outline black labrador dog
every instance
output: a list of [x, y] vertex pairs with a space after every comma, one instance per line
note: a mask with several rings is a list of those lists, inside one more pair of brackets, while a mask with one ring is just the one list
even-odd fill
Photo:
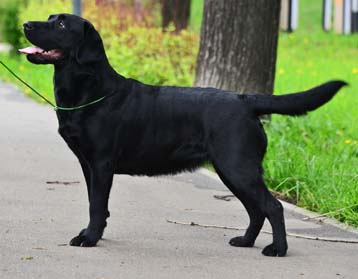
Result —
[[66, 14], [50, 15], [47, 21], [33, 21], [24, 24], [24, 31], [28, 40], [36, 46], [19, 50], [26, 54], [29, 61], [36, 64], [53, 64], [55, 69], [54, 78], [54, 89], [57, 105], [71, 110], [58, 109], [59, 133], [79, 160], [86, 180], [90, 207], [90, 224], [71, 240], [70, 244], [74, 246], [94, 246], [102, 236], [109, 216], [108, 201], [114, 174], [143, 175], [154, 176], [195, 170], [205, 162], [211, 162], [224, 183], [243, 204], [251, 220], [245, 234], [230, 240], [231, 246], [252, 247], [267, 217], [271, 225], [273, 233], [273, 242], [261, 251], [267, 256], [285, 256], [287, 251], [287, 244], [282, 204], [270, 194], [264, 183], [262, 163], [267, 144], [266, 136], [259, 119], [259, 115], [275, 113], [290, 115], [302, 115], [319, 107], [329, 101], [346, 82], [332, 81], [301, 93], [278, 96], [256, 95], [241, 95], [212, 88], [190, 88], [166, 86], [151, 86], [119, 75], [110, 65], [107, 59], [102, 41], [98, 33], [90, 22], [77, 16]]

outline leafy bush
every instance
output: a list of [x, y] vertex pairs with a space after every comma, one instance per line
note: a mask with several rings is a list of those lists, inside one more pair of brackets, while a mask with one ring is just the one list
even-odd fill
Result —
[[11, 3], [8, 3], [7, 8], [3, 8], [3, 25], [2, 30], [3, 34], [3, 38], [5, 41], [13, 46], [13, 50], [12, 52], [13, 54], [17, 53], [17, 50], [20, 46], [20, 40], [21, 36], [22, 36], [18, 18], [19, 14], [19, 9], [17, 3], [17, 1]]
[[[199, 36], [195, 33], [189, 31], [185, 31], [180, 35], [175, 35], [168, 33], [163, 33], [159, 27], [156, 27], [150, 14], [145, 21], [135, 22], [133, 18], [133, 14], [128, 7], [118, 4], [105, 4], [96, 6], [95, 1], [86, 1], [84, 4], [84, 17], [90, 20], [95, 26], [100, 33], [105, 45], [109, 59], [113, 67], [121, 74], [127, 77], [135, 78], [147, 83], [160, 85], [164, 84], [179, 85], [191, 85], [193, 81], [195, 66], [195, 59], [198, 48]], [[30, 20], [46, 20], [49, 14], [54, 14], [64, 12], [70, 12], [71, 8], [71, 1], [67, 0], [43, 0], [41, 1], [29, 1], [29, 3], [21, 8], [20, 21], [22, 22]], [[121, 13], [117, 12], [120, 8], [128, 10], [127, 17], [123, 17], [123, 9]], [[23, 36], [20, 44], [27, 45], [28, 43]]]
[[50, 14], [67, 13], [71, 13], [72, 9], [72, 0], [38, 0], [36, 1], [31, 1], [23, 2], [20, 6], [20, 14], [19, 18], [20, 22], [46, 20]]
[[144, 14], [145, 19], [139, 21], [135, 19], [134, 11], [123, 3], [109, 3], [97, 6], [92, 2], [85, 2], [83, 16], [92, 22], [100, 33], [105, 45], [110, 62], [117, 71], [124, 76], [134, 78], [150, 84], [162, 85], [165, 84], [186, 86], [187, 85], [192, 85], [194, 74], [199, 38], [198, 34], [193, 32], [185, 31], [179, 35], [175, 35], [168, 33], [163, 33], [154, 20], [160, 16], [153, 13]]
[[133, 0], [107, 1], [109, 0], [98, 0], [94, 1], [83, 1], [83, 16], [87, 19], [98, 24], [99, 29], [108, 28], [119, 31], [120, 30], [125, 30], [129, 27], [159, 27], [161, 18], [160, 13], [160, 1], [146, 0], [141, 0], [139, 5], [135, 4]]
[[125, 76], [137, 79], [150, 84], [162, 85], [164, 84], [188, 86], [192, 85], [195, 68], [195, 59], [198, 47], [198, 37], [192, 33], [184, 32], [179, 36], [168, 33], [162, 33], [160, 28], [130, 28], [113, 38], [103, 37], [109, 59], [118, 72]]

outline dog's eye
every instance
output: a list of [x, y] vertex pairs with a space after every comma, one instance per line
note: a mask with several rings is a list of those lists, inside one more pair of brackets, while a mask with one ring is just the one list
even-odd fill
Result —
[[65, 27], [64, 21], [60, 20], [58, 23], [59, 28], [64, 29]]

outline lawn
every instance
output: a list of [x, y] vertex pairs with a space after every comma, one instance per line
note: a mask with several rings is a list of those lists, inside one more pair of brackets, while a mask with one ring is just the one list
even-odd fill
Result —
[[265, 162], [266, 180], [271, 188], [285, 193], [296, 201], [298, 205], [322, 213], [332, 212], [328, 215], [358, 227], [358, 131], [355, 124], [358, 118], [358, 34], [347, 36], [338, 35], [321, 31], [320, 24], [320, 1], [300, 0], [300, 26], [296, 33], [288, 34], [281, 34], [279, 40], [278, 58], [276, 74], [275, 93], [278, 94], [305, 89], [330, 79], [344, 79], [350, 83], [350, 87], [342, 90], [334, 100], [319, 110], [305, 117], [293, 118], [273, 115], [271, 123], [267, 124], [267, 132], [269, 140], [269, 146]]
[[[303, 90], [331, 79], [343, 79], [350, 83], [350, 86], [341, 91], [336, 98], [324, 107], [304, 117], [292, 118], [274, 115], [270, 123], [265, 124], [269, 140], [269, 146], [265, 162], [265, 175], [267, 183], [271, 189], [282, 192], [300, 206], [322, 213], [329, 213], [329, 215], [358, 228], [358, 130], [355, 124], [358, 119], [358, 35], [343, 36], [321, 31], [320, 25], [321, 21], [320, 16], [321, 1], [300, 0], [300, 14], [299, 29], [292, 34], [281, 33], [279, 39], [278, 55], [275, 85], [275, 94], [279, 94]], [[23, 57], [16, 59], [10, 58], [3, 54], [0, 59], [4, 61], [29, 83], [52, 99], [52, 66], [35, 66], [28, 63]], [[191, 19], [191, 28], [199, 34], [201, 16], [200, 8], [202, 4], [201, 0], [193, 2], [193, 11]], [[0, 76], [7, 80], [12, 80], [4, 70], [0, 69]], [[121, 73], [120, 65], [117, 65], [118, 72]], [[29, 90], [24, 88], [25, 93], [30, 94]], [[196, 59], [193, 51], [192, 60]]]

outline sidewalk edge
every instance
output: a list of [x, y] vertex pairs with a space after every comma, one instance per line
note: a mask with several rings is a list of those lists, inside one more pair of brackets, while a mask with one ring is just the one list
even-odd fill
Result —
[[[358, 229], [355, 228], [346, 224], [342, 223], [337, 220], [330, 218], [319, 218], [320, 214], [316, 213], [289, 203], [281, 200], [280, 201], [285, 209], [290, 211], [304, 216], [310, 218], [310, 220], [322, 223], [333, 226], [345, 231], [356, 234], [358, 235]], [[216, 173], [215, 173], [204, 168], [201, 168], [197, 171], [201, 174], [211, 178], [219, 181], [222, 182]]]

